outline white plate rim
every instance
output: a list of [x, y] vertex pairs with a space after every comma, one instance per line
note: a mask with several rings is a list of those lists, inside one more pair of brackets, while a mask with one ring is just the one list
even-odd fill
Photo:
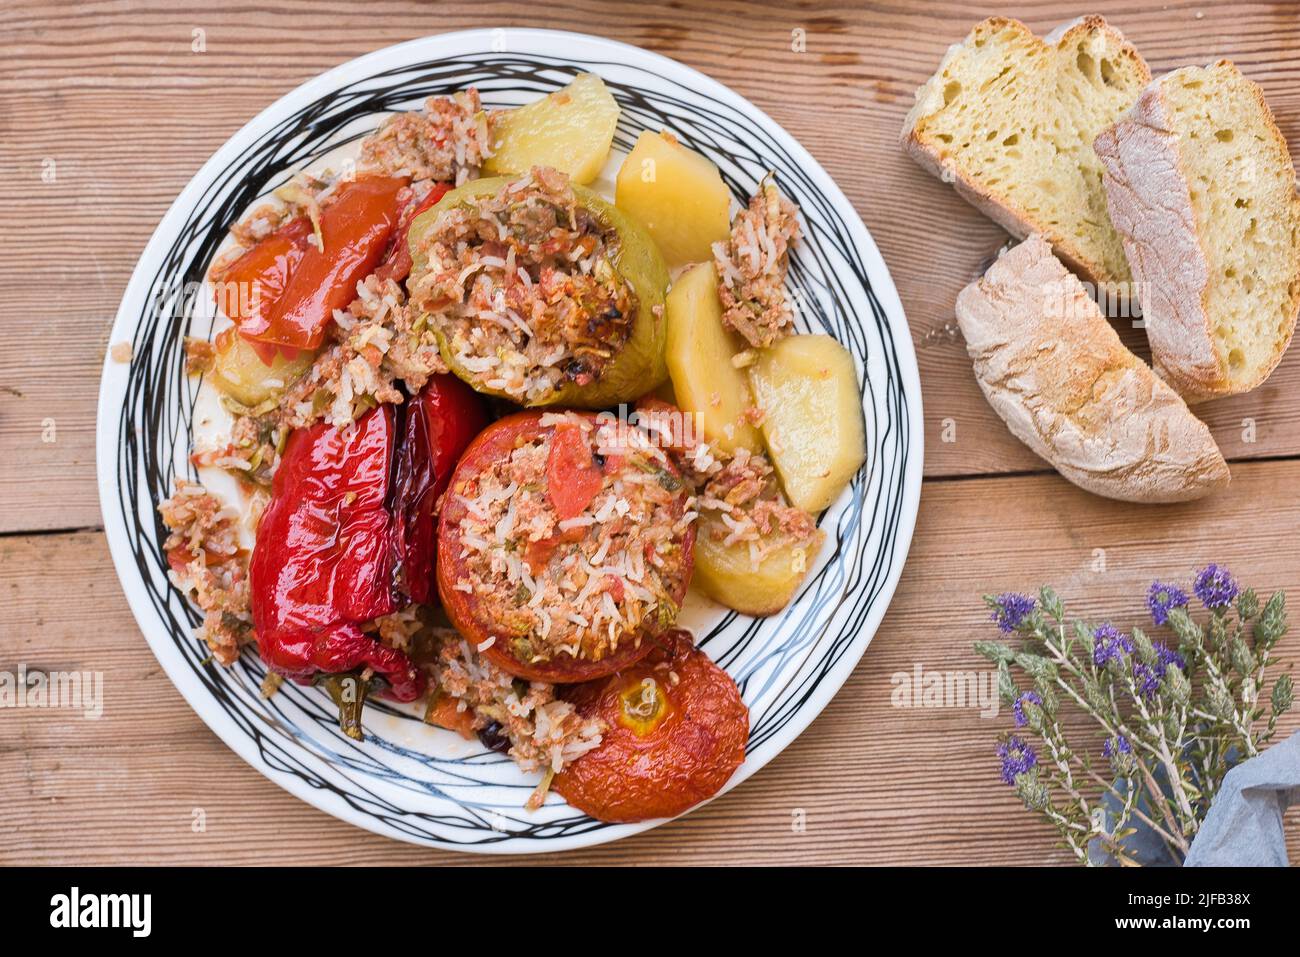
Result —
[[[711, 96], [757, 118], [782, 140], [782, 144], [817, 181], [818, 189], [843, 211], [867, 270], [871, 288], [889, 320], [897, 355], [899, 388], [905, 395], [910, 448], [903, 467], [902, 496], [889, 571], [854, 644], [821, 680], [794, 717], [767, 743], [769, 753], [756, 761], [748, 757], [721, 793], [726, 793], [764, 766], [803, 732], [844, 684], [867, 648], [891, 602], [908, 553], [919, 507], [924, 448], [921, 385], [910, 333], [893, 280], [868, 229], [836, 183], [798, 141], [759, 108], [713, 78], [658, 53], [602, 37], [573, 32], [527, 28], [484, 28], [431, 35], [399, 43], [348, 61], [305, 82], [278, 99], [238, 130], [209, 158], [172, 203], [147, 244], [127, 286], [110, 334], [110, 344], [132, 337], [130, 303], [141, 298], [149, 266], [157, 262], [169, 231], [174, 232], [216, 169], [246, 143], [254, 141], [281, 115], [308, 103], [346, 81], [362, 77], [371, 66], [418, 51], [427, 56], [448, 55], [446, 48], [485, 46], [506, 37], [512, 49], [524, 48], [536, 53], [579, 50], [613, 57], [624, 56], [688, 78]], [[225, 713], [214, 707], [198, 681], [164, 650], [163, 640], [150, 631], [160, 626], [126, 546], [124, 518], [109, 507], [108, 492], [117, 488], [116, 451], [121, 438], [115, 417], [122, 400], [127, 366], [106, 355], [100, 383], [96, 432], [96, 462], [105, 532], [115, 567], [137, 624], [170, 680], [203, 721], [244, 761], [303, 801], [345, 821], [392, 839], [405, 839], [375, 826], [369, 815], [353, 813], [326, 800], [324, 794], [293, 775], [276, 774], [262, 762], [256, 748]], [[509, 839], [494, 844], [434, 845], [467, 852], [493, 854], [553, 852], [609, 842], [663, 823], [658, 820], [595, 830], [549, 840], [544, 846]]]

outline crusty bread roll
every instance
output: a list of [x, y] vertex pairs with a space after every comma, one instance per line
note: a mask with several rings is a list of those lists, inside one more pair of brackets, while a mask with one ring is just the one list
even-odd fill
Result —
[[1101, 180], [1101, 166], [1091, 147], [1096, 134], [1125, 113], [1152, 76], [1139, 53], [1101, 17], [1091, 16], [1064, 25], [1041, 40], [1019, 21], [995, 16], [977, 25], [962, 43], [951, 46], [935, 74], [918, 91], [901, 133], [904, 146], [921, 165], [946, 181], [954, 182], [959, 193], [1019, 239], [1035, 231], [1046, 237], [1061, 258], [1095, 284], [1127, 284], [1130, 275], [1119, 239], [1110, 225]]
[[1223, 59], [1205, 68], [1187, 67], [1165, 75], [1148, 86], [1127, 116], [1097, 137], [1094, 146], [1106, 169], [1104, 180], [1112, 221], [1120, 234], [1132, 268], [1157, 371], [1190, 401], [1247, 391], [1259, 385], [1277, 365], [1292, 336], [1300, 306], [1300, 199], [1288, 148], [1258, 87]]
[[1074, 484], [1102, 496], [1134, 502], [1172, 502], [1198, 498], [1226, 485], [1231, 475], [1207, 427], [1192, 414], [1183, 400], [1124, 345], [1076, 277], [1068, 272], [1041, 237], [1033, 236], [999, 256], [983, 277], [965, 288], [957, 299], [956, 312], [979, 383], [989, 401], [1014, 434]]

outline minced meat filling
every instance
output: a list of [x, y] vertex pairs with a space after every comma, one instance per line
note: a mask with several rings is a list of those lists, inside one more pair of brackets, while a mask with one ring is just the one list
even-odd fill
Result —
[[451, 629], [438, 633], [439, 651], [430, 669], [439, 693], [455, 699], [458, 709], [472, 713], [472, 726], [480, 735], [507, 742], [509, 755], [526, 771], [548, 770], [557, 773], [568, 763], [600, 744], [603, 728], [599, 719], [582, 717], [571, 703], [557, 698], [554, 685], [515, 678], [473, 650], [461, 636]]
[[772, 180], [768, 179], [734, 220], [730, 240], [713, 246], [714, 258], [719, 277], [719, 292], [723, 307], [723, 322], [756, 347], [767, 347], [792, 332], [793, 306], [785, 283], [788, 266], [788, 249], [798, 238], [797, 208], [781, 194]]
[[450, 490], [467, 509], [458, 531], [469, 574], [462, 575], [453, 587], [474, 596], [484, 619], [499, 622], [501, 631], [490, 639], [509, 642], [511, 652], [524, 661], [546, 660], [558, 654], [596, 661], [616, 651], [622, 641], [639, 641], [647, 629], [656, 631], [675, 622], [678, 596], [688, 571], [682, 540], [694, 517], [682, 492], [683, 487], [661, 451], [651, 446], [644, 433], [572, 415], [551, 413], [543, 416], [542, 425], [572, 423], [588, 432], [597, 461], [606, 463], [602, 487], [580, 515], [562, 521], [548, 495], [546, 473], [553, 432], [521, 445], [472, 480]]
[[499, 193], [445, 209], [423, 241], [428, 268], [409, 283], [413, 305], [426, 313], [447, 339], [453, 361], [486, 388], [525, 403], [544, 399], [567, 380], [583, 386], [596, 380], [630, 338], [637, 301], [633, 289], [612, 265], [618, 238], [580, 205], [565, 174], [538, 166], [528, 174], [506, 185]]
[[432, 180], [460, 184], [477, 175], [485, 160], [491, 156], [490, 115], [483, 110], [478, 91], [472, 87], [448, 97], [433, 97], [426, 102], [424, 111], [398, 113], [386, 120], [377, 131], [363, 140], [358, 167], [363, 170], [380, 172], [385, 175], [408, 175], [414, 180]]
[[723, 524], [712, 531], [727, 545], [743, 542], [751, 544], [751, 557], [756, 565], [774, 543], [806, 545], [817, 539], [818, 533], [813, 517], [789, 504], [781, 491], [772, 466], [765, 456], [750, 453], [742, 447], [734, 455], [717, 462], [703, 474], [697, 473], [700, 483], [697, 500], [701, 514], [715, 514]]
[[697, 433], [683, 427], [680, 411], [655, 407], [638, 410], [639, 420], [670, 453], [670, 457], [695, 495], [693, 506], [702, 518], [700, 533], [710, 535], [727, 546], [746, 543], [754, 569], [770, 551], [787, 546], [815, 551], [822, 537], [812, 516], [789, 503], [784, 495], [771, 462], [764, 455], [752, 453], [740, 446], [732, 455], [696, 439]]
[[200, 484], [176, 479], [174, 495], [159, 505], [160, 515], [171, 533], [163, 545], [170, 567], [169, 576], [174, 586], [190, 596], [205, 614], [196, 635], [208, 645], [214, 658], [223, 665], [232, 664], [238, 657], [241, 645], [254, 641], [247, 576], [247, 554], [238, 546], [238, 514]]

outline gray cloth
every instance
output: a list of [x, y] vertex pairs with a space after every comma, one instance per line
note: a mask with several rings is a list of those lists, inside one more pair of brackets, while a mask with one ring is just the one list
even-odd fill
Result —
[[[1289, 863], [1281, 818], [1289, 806], [1300, 803], [1300, 731], [1255, 757], [1234, 767], [1227, 775], [1189, 851], [1184, 866], [1285, 866]], [[1156, 832], [1135, 816], [1127, 824], [1135, 831], [1124, 840], [1126, 851], [1135, 862], [1144, 866], [1174, 866], [1178, 864]], [[1094, 839], [1087, 849], [1093, 865], [1113, 865], [1117, 862]], [[1114, 828], [1121, 801], [1108, 792], [1102, 796], [1109, 830]], [[1136, 804], [1147, 816], [1153, 815], [1145, 792], [1139, 794]], [[1154, 772], [1159, 786], [1168, 791], [1163, 769], [1158, 767]], [[1123, 793], [1122, 781], [1115, 786]]]
[[[1135, 863], [1145, 867], [1177, 866], [1179, 862], [1172, 854], [1156, 831], [1136, 816], [1130, 816], [1126, 826], [1134, 831], [1122, 841], [1127, 855]], [[1121, 799], [1110, 792], [1104, 792], [1101, 797], [1102, 805], [1106, 813], [1106, 829], [1113, 833], [1118, 824], [1118, 818], [1122, 805]], [[1099, 840], [1093, 839], [1086, 850], [1090, 861], [1094, 866], [1118, 866], [1118, 860], [1103, 849]], [[1139, 787], [1139, 791], [1134, 805], [1148, 816], [1154, 815], [1146, 792]], [[1153, 773], [1161, 789], [1167, 793], [1166, 778], [1162, 767], [1157, 767]], [[1123, 780], [1117, 780], [1114, 787], [1124, 796], [1128, 793]]]
[[1300, 731], [1234, 768], [1228, 773], [1190, 849], [1184, 866], [1288, 866], [1288, 858], [1282, 818], [1289, 805], [1300, 804]]

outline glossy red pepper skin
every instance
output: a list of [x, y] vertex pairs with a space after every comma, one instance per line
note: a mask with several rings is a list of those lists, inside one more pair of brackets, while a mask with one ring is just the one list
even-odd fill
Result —
[[487, 411], [480, 396], [454, 375], [434, 375], [421, 391], [407, 401], [404, 439], [397, 458], [394, 508], [397, 519], [397, 548], [401, 565], [400, 580], [402, 588], [412, 601], [426, 604], [434, 602], [438, 593], [434, 574], [437, 540], [437, 504], [448, 484], [459, 458], [469, 444], [490, 423]]
[[243, 254], [226, 268], [215, 281], [224, 285], [216, 291], [218, 301], [243, 335], [253, 344], [264, 361], [269, 365], [279, 349], [271, 344], [258, 342], [253, 336], [267, 328], [269, 316], [281, 299], [290, 277], [307, 251], [313, 231], [309, 218], [301, 217], [282, 226]]
[[423, 200], [409, 207], [403, 214], [395, 233], [388, 257], [374, 273], [381, 281], [390, 278], [397, 282], [403, 282], [408, 276], [413, 264], [408, 241], [409, 227], [414, 218], [434, 206], [451, 188], [451, 184], [439, 183], [433, 185]]
[[346, 308], [356, 297], [356, 283], [372, 273], [383, 257], [400, 217], [398, 194], [407, 182], [404, 178], [363, 177], [340, 189], [338, 197], [321, 211], [320, 226], [323, 249], [310, 244], [291, 272], [283, 293], [265, 318], [265, 326], [251, 326], [243, 331], [246, 336], [267, 343], [294, 348], [314, 349], [319, 346], [336, 309]]
[[386, 696], [408, 702], [424, 694], [425, 676], [405, 654], [385, 646], [359, 629], [359, 624], [396, 610], [399, 600], [394, 581], [397, 562], [394, 519], [389, 508], [398, 435], [396, 409], [387, 404], [365, 414], [351, 428], [339, 430], [325, 423], [291, 433], [274, 480], [272, 499], [260, 523], [250, 566], [250, 585], [254, 626], [263, 660], [274, 671], [305, 684], [318, 674], [339, 674], [369, 667], [386, 681]]

